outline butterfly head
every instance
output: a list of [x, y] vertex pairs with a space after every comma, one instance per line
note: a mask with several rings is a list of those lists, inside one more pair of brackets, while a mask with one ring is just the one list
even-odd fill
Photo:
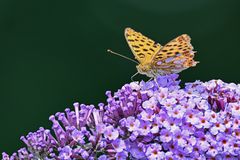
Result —
[[154, 74], [150, 64], [146, 64], [142, 65], [144, 64], [140, 64], [136, 66], [136, 67], [138, 71], [138, 73], [147, 75], [149, 77], [155, 77], [155, 74]]

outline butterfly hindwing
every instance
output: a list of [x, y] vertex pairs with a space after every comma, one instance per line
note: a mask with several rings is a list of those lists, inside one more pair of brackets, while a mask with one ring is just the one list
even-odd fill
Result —
[[139, 62], [141, 64], [149, 63], [154, 55], [160, 50], [161, 46], [160, 44], [154, 42], [154, 41], [138, 32], [137, 32], [130, 28], [126, 28], [125, 31], [125, 37], [128, 44], [135, 57]]
[[181, 71], [189, 67], [194, 66], [198, 63], [193, 60], [194, 54], [193, 48], [190, 42], [191, 41], [190, 37], [186, 34], [184, 34], [174, 39], [161, 48], [152, 58], [152, 67], [155, 69], [162, 70], [162, 73], [170, 74], [171, 73], [176, 73]]

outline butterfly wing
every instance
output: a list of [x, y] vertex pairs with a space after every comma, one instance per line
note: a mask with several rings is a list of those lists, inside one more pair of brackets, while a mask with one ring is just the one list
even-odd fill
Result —
[[191, 38], [186, 34], [184, 34], [174, 39], [161, 48], [152, 58], [152, 66], [155, 70], [159, 70], [160, 74], [168, 74], [181, 72], [183, 70], [196, 65], [199, 62], [193, 61], [194, 55], [193, 47], [190, 42]]
[[128, 44], [135, 57], [139, 62], [140, 64], [144, 64], [149, 63], [154, 55], [160, 50], [161, 46], [160, 44], [156, 43], [152, 40], [138, 32], [137, 32], [130, 28], [126, 28], [125, 31], [125, 37]]

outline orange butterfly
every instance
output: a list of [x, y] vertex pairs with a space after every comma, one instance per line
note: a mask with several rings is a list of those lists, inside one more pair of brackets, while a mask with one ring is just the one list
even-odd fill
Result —
[[[138, 73], [147, 75], [149, 77], [154, 78], [160, 75], [165, 75], [174, 73], [178, 73], [190, 67], [195, 66], [198, 62], [193, 60], [195, 51], [193, 51], [193, 48], [190, 42], [191, 38], [186, 34], [184, 34], [174, 39], [162, 47], [159, 43], [154, 42], [153, 40], [130, 28], [125, 28], [125, 37], [128, 44], [135, 57], [139, 63], [136, 67], [138, 71]], [[116, 55], [117, 53], [108, 50]], [[127, 57], [120, 55], [121, 56], [128, 59]]]

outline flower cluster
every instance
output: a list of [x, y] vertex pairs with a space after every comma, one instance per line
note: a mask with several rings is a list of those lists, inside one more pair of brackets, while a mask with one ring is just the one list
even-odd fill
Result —
[[26, 144], [27, 148], [22, 148], [10, 156], [6, 153], [2, 153], [3, 160], [30, 160], [34, 159], [53, 160], [72, 160], [90, 159], [109, 160], [113, 159], [122, 160], [128, 159], [155, 160], [173, 160], [184, 159], [189, 160], [240, 159], [240, 86], [233, 83], [225, 83], [220, 80], [213, 80], [204, 83], [199, 81], [191, 83], [186, 83], [184, 88], [180, 88], [177, 74], [158, 77], [155, 81], [143, 82], [134, 82], [125, 85], [113, 94], [109, 91], [106, 92], [107, 98], [107, 104], [101, 103], [97, 106], [74, 103], [74, 110], [66, 109], [64, 113], [59, 112], [49, 118], [53, 124], [51, 130], [41, 128], [37, 131], [20, 138]]

